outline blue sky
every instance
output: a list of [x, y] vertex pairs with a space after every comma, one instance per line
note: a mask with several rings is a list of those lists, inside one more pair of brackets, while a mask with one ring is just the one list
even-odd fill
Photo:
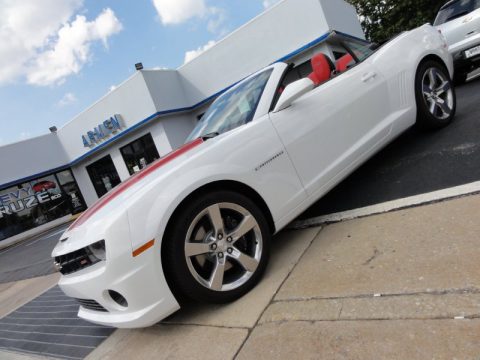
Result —
[[190, 58], [201, 49], [218, 40], [259, 14], [276, 1], [272, 0], [41, 0], [0, 0], [0, 146], [46, 133], [51, 125], [60, 127], [134, 73], [134, 63], [142, 62], [145, 68], [176, 68], [184, 63], [186, 56]]

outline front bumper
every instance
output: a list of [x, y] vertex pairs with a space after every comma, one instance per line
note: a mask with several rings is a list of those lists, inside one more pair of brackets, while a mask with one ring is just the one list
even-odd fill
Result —
[[454, 44], [449, 47], [449, 51], [452, 55], [454, 61], [454, 65], [455, 69], [463, 69], [468, 70], [475, 65], [480, 62], [480, 55], [475, 56], [467, 59], [465, 55], [465, 51], [480, 45], [480, 34], [478, 34], [462, 41], [458, 43]]
[[[116, 229], [105, 238], [107, 254], [107, 260], [98, 263], [71, 274], [62, 276], [59, 282], [59, 286], [67, 296], [84, 300], [93, 300], [106, 310], [106, 312], [91, 310], [81, 306], [78, 313], [79, 317], [93, 323], [121, 328], [134, 328], [151, 326], [178, 310], [179, 306], [168, 286], [162, 270], [160, 251], [160, 243], [156, 240], [154, 246], [134, 258], [128, 232]], [[118, 292], [129, 302], [127, 306], [121, 306], [110, 296], [109, 289]]]
[[454, 60], [454, 65], [455, 69], [459, 69], [462, 71], [469, 71], [476, 67], [480, 65], [480, 55], [477, 55], [471, 58], [466, 59], [462, 52], [460, 54], [455, 57]]

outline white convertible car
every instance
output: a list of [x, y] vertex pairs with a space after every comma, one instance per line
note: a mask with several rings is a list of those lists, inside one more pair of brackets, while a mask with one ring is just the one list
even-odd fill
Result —
[[416, 123], [421, 127], [435, 129], [448, 125], [454, 117], [456, 102], [455, 93], [450, 80], [453, 74], [452, 60], [442, 35], [428, 24], [417, 29], [402, 34], [374, 52], [367, 43], [332, 32], [326, 40], [335, 51], [337, 60], [320, 53], [312, 58], [310, 75], [284, 63], [276, 63], [246, 78], [219, 97], [210, 107], [183, 147], [159, 160], [113, 189], [85, 212], [65, 233], [53, 251], [56, 266], [62, 274], [59, 284], [64, 293], [80, 302], [78, 316], [91, 322], [118, 327], [143, 327], [152, 325], [176, 311], [185, 301], [223, 303], [238, 299], [258, 283], [267, 265], [272, 235], [278, 232], [364, 162], [401, 133]]

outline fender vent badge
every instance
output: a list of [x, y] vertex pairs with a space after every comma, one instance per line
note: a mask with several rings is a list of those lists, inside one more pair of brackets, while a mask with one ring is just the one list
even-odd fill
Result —
[[260, 170], [266, 166], [270, 164], [275, 160], [284, 154], [284, 153], [283, 149], [282, 151], [278, 153], [258, 166], [255, 169], [255, 171], [259, 171]]

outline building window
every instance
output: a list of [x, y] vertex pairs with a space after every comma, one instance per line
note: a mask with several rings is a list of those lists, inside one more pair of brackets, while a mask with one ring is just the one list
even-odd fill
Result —
[[68, 199], [71, 206], [72, 214], [76, 214], [82, 212], [85, 208], [85, 202], [82, 195], [70, 170], [65, 170], [56, 174], [57, 180]]
[[120, 178], [110, 155], [108, 155], [86, 167], [88, 173], [93, 184], [98, 197], [101, 197], [109, 191], [120, 183]]
[[154, 161], [160, 158], [159, 154], [156, 148], [151, 134], [148, 134], [119, 149], [131, 176], [132, 174], [141, 170]]
[[0, 241], [62, 217], [84, 211], [86, 208], [85, 203], [71, 171], [69, 169], [63, 171], [30, 181], [18, 184], [9, 188], [0, 190]]

